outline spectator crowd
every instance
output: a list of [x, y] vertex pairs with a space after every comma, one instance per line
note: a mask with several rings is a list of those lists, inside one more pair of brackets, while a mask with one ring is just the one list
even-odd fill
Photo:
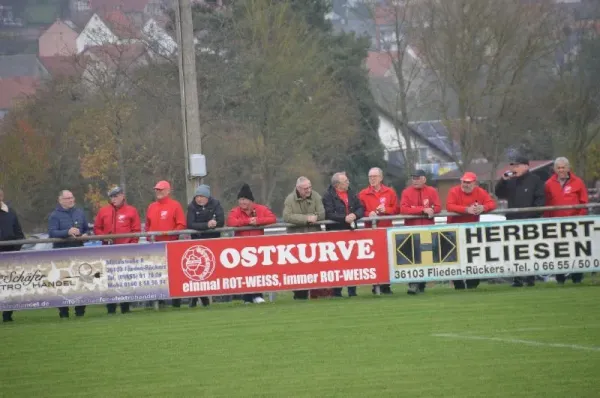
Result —
[[[322, 196], [312, 190], [311, 181], [305, 177], [299, 177], [293, 190], [284, 201], [283, 220], [295, 226], [288, 233], [306, 233], [321, 230], [319, 222], [329, 220], [334, 222], [326, 225], [327, 231], [357, 229], [357, 221], [364, 217], [399, 215], [419, 215], [423, 217], [405, 220], [404, 225], [409, 226], [435, 224], [434, 218], [442, 209], [438, 191], [427, 183], [426, 173], [422, 170], [411, 172], [411, 185], [403, 190], [399, 198], [394, 189], [383, 184], [384, 176], [382, 169], [374, 167], [368, 173], [369, 185], [357, 193], [350, 186], [350, 180], [344, 172], [334, 173], [329, 186]], [[209, 185], [199, 185], [186, 213], [180, 203], [171, 197], [171, 187], [169, 181], [160, 181], [154, 186], [155, 200], [147, 207], [145, 223], [147, 232], [191, 229], [198, 231], [191, 239], [215, 239], [221, 236], [215, 229], [226, 225], [231, 227], [264, 226], [276, 223], [276, 215], [266, 206], [256, 203], [251, 188], [245, 183], [237, 194], [238, 204], [226, 216], [220, 201], [213, 197]], [[529, 171], [529, 160], [520, 156], [511, 161], [510, 168], [495, 185], [495, 194], [498, 199], [506, 200], [509, 208], [520, 208], [588, 204], [588, 193], [584, 182], [571, 171], [568, 159], [561, 157], [554, 161], [554, 175], [545, 183], [537, 176]], [[496, 209], [497, 204], [487, 191], [478, 186], [476, 173], [466, 172], [460, 180], [460, 184], [449, 190], [445, 209], [456, 214], [448, 218], [448, 223], [464, 223], [479, 222], [480, 215]], [[110, 235], [141, 232], [141, 220], [137, 209], [127, 203], [122, 187], [115, 187], [107, 193], [110, 203], [99, 210], [94, 220], [93, 231], [94, 235]], [[90, 233], [88, 221], [82, 209], [77, 207], [73, 192], [63, 189], [58, 196], [58, 203], [48, 220], [48, 233], [51, 238], [79, 237]], [[17, 215], [4, 201], [4, 193], [0, 189], [0, 240], [7, 241], [25, 239]], [[545, 212], [520, 212], [507, 214], [507, 219], [578, 216], [587, 214], [587, 209], [570, 209]], [[325, 296], [342, 297], [342, 288], [294, 291], [294, 299], [300, 300]], [[452, 281], [456, 290], [476, 288], [481, 281], [475, 279]], [[83, 247], [83, 240], [66, 240], [53, 243], [53, 248]], [[112, 245], [138, 243], [138, 238], [115, 238], [103, 241], [103, 245]], [[413, 295], [425, 293], [426, 282], [409, 283], [408, 294]], [[533, 275], [523, 278], [514, 278], [513, 287], [533, 286], [535, 282]], [[242, 296], [245, 303], [264, 303], [263, 294], [247, 294]], [[235, 231], [235, 236], [252, 236], [265, 234], [263, 229]], [[208, 296], [191, 299], [190, 306], [209, 306], [210, 302]], [[373, 286], [373, 293], [392, 294], [391, 285]], [[155, 241], [179, 240], [178, 235], [159, 235]], [[0, 252], [20, 250], [20, 245], [0, 246]], [[60, 318], [69, 318], [69, 307], [58, 308]], [[86, 307], [77, 305], [74, 310], [76, 316], [84, 316]], [[584, 274], [570, 274], [573, 283], [581, 283]], [[3, 322], [12, 322], [12, 311], [3, 311]], [[130, 312], [130, 303], [119, 303], [121, 313]], [[377, 227], [391, 227], [391, 220], [377, 221]], [[349, 286], [346, 293], [350, 297], [357, 295], [356, 286]], [[117, 304], [107, 304], [108, 314], [116, 314]], [[565, 284], [565, 275], [556, 275], [556, 281]], [[174, 299], [172, 305], [179, 308], [181, 300]]]

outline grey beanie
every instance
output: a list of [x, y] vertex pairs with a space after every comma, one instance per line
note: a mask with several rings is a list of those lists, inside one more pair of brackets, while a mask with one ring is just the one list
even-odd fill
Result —
[[211, 193], [210, 188], [210, 186], [202, 184], [197, 188], [195, 192], [195, 196], [201, 196], [209, 198]]

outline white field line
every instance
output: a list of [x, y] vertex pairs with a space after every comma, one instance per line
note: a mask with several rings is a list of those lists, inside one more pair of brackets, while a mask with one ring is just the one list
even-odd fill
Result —
[[[509, 329], [505, 329], [495, 330], [494, 333], [509, 333], [518, 332], [541, 331], [552, 331], [560, 329], [600, 329], [600, 324], [593, 324], [591, 325], [578, 325], [580, 326], [571, 325], [547, 327], [537, 327], [525, 328]], [[467, 331], [462, 333], [465, 334], [478, 333], [474, 332]]]
[[456, 334], [446, 333], [441, 334], [432, 334], [433, 337], [438, 337], [462, 340], [471, 340], [490, 341], [515, 344], [519, 344], [542, 347], [565, 348], [576, 350], [600, 352], [600, 347], [592, 346], [585, 346], [569, 344], [553, 343], [548, 343], [530, 340], [503, 338]]

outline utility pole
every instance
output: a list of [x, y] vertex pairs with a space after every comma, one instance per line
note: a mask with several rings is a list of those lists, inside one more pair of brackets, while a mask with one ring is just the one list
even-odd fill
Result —
[[194, 192], [205, 173], [192, 175], [191, 173], [197, 169], [196, 164], [190, 164], [192, 155], [201, 155], [201, 132], [200, 128], [198, 94], [196, 74], [195, 50], [191, 4], [189, 0], [175, 0], [175, 9], [178, 49], [179, 75], [181, 102], [183, 139], [184, 147], [187, 202], [191, 202], [194, 196]]

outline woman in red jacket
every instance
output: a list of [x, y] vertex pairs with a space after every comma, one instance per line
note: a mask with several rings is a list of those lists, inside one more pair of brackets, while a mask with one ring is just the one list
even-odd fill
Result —
[[[479, 222], [480, 218], [480, 214], [494, 210], [497, 206], [495, 202], [487, 191], [476, 185], [477, 177], [475, 173], [467, 172], [461, 177], [461, 184], [450, 189], [447, 199], [446, 208], [448, 212], [458, 213], [462, 215], [448, 217], [448, 224], [460, 223]], [[475, 288], [480, 284], [480, 279], [470, 279], [466, 281], [466, 288], [471, 289]], [[453, 282], [455, 289], [460, 290], [465, 289], [465, 282], [462, 280], [454, 280]]]
[[[226, 221], [226, 225], [232, 227], [258, 226], [262, 226], [276, 223], [276, 217], [268, 207], [254, 203], [254, 198], [251, 190], [248, 184], [244, 184], [237, 196], [238, 200], [238, 206], [233, 208], [230, 212]], [[244, 294], [243, 299], [244, 303], [265, 303], [262, 293], [257, 294]], [[251, 236], [264, 235], [264, 229], [254, 229], [256, 230], [236, 231], [234, 236]]]

